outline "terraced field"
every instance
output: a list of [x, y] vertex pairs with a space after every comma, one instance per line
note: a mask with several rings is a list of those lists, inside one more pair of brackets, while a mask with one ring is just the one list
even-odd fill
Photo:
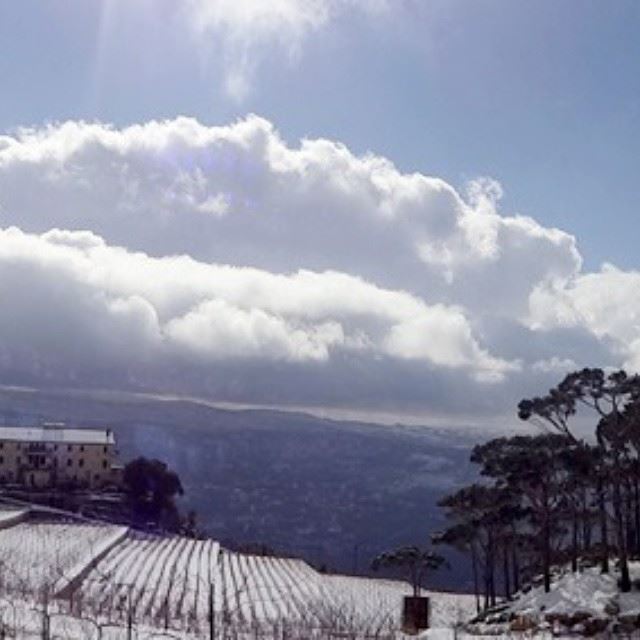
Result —
[[[9, 519], [0, 532], [0, 599], [19, 597], [31, 607], [29, 615], [46, 610], [59, 621], [90, 620], [90, 625], [119, 628], [133, 625], [137, 628], [159, 629], [176, 637], [207, 637], [212, 628], [224, 635], [230, 629], [239, 637], [281, 637], [289, 628], [289, 637], [316, 637], [318, 630], [358, 631], [368, 637], [393, 637], [399, 628], [403, 596], [410, 593], [409, 585], [402, 582], [320, 574], [302, 560], [238, 554], [221, 549], [216, 541], [146, 534], [107, 524], [26, 517]], [[432, 621], [435, 626], [446, 627], [472, 613], [473, 597], [432, 593]]]
[[126, 528], [112, 525], [84, 524], [73, 522], [59, 522], [21, 521], [13, 525], [0, 529], [0, 589], [6, 593], [28, 593], [45, 590], [52, 596], [74, 578], [94, 559], [100, 556], [105, 550], [119, 542], [126, 534]]
[[90, 609], [94, 616], [111, 620], [124, 620], [130, 615], [138, 622], [195, 631], [203, 629], [210, 623], [211, 608], [221, 624], [253, 628], [272, 625], [285, 619], [292, 622], [312, 621], [318, 625], [329, 595], [321, 576], [301, 560], [242, 555], [221, 550], [217, 542], [194, 540], [181, 537], [160, 537], [131, 532], [98, 561], [74, 587], [65, 591], [63, 596], [77, 609]]
[[72, 593], [65, 596], [75, 602], [77, 607], [90, 607], [94, 614], [106, 619], [118, 619], [131, 615], [137, 620], [188, 627], [196, 627], [198, 620], [206, 619], [209, 609], [209, 585], [218, 582], [215, 575], [220, 550], [217, 542], [209, 540], [194, 540], [177, 536], [160, 537], [131, 532], [92, 568]]

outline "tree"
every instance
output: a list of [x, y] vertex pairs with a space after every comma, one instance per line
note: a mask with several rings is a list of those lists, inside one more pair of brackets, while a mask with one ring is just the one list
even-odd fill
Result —
[[552, 559], [552, 539], [557, 530], [557, 521], [565, 495], [564, 488], [567, 476], [563, 455], [569, 448], [577, 446], [569, 436], [561, 434], [543, 434], [536, 436], [518, 436], [510, 438], [499, 438], [475, 447], [471, 456], [471, 461], [482, 465], [481, 474], [495, 479], [497, 487], [515, 492], [522, 498], [521, 505], [529, 513], [529, 520], [535, 532], [534, 540], [539, 541], [539, 550], [544, 579], [545, 591], [549, 592], [551, 580], [550, 575]]
[[[596, 437], [600, 453], [600, 460], [603, 465], [598, 472], [598, 498], [604, 551], [603, 571], [608, 570], [607, 541], [606, 484], [611, 484], [611, 502], [620, 568], [622, 592], [630, 591], [631, 587], [628, 563], [628, 526], [624, 491], [626, 483], [625, 473], [628, 468], [629, 456], [628, 446], [639, 424], [631, 408], [640, 404], [640, 375], [629, 376], [623, 369], [607, 374], [600, 368], [586, 368], [569, 374], [545, 396], [522, 400], [518, 406], [519, 417], [524, 420], [537, 420], [577, 442], [577, 439], [569, 427], [569, 418], [576, 413], [578, 405], [596, 413], [599, 420], [596, 429]], [[609, 465], [607, 474], [604, 465]]]
[[156, 459], [149, 460], [142, 456], [128, 463], [124, 468], [123, 480], [135, 519], [145, 522], [164, 523], [167, 528], [173, 529], [179, 525], [178, 511], [175, 502], [175, 497], [184, 493], [178, 474], [169, 469], [166, 463]]
[[[478, 573], [482, 569], [485, 607], [495, 604], [497, 595], [496, 574], [502, 559], [503, 583], [505, 593], [510, 592], [511, 581], [517, 590], [519, 583], [519, 567], [517, 559], [518, 537], [516, 527], [519, 520], [522, 516], [517, 497], [507, 488], [476, 483], [462, 488], [439, 501], [439, 506], [445, 509], [447, 519], [454, 523], [448, 529], [435, 535], [432, 540], [437, 544], [447, 544], [459, 550], [468, 549], [471, 555], [475, 589], [477, 594]], [[513, 581], [509, 578], [511, 570]]]
[[470, 553], [471, 557], [474, 588], [474, 593], [476, 604], [476, 612], [480, 613], [480, 603], [478, 569], [477, 532], [472, 522], [464, 521], [456, 523], [444, 530], [433, 533], [431, 537], [433, 544], [437, 545], [442, 544], [450, 546], [457, 551]]
[[382, 553], [375, 558], [372, 563], [372, 568], [376, 571], [382, 568], [386, 568], [395, 569], [407, 573], [409, 575], [415, 597], [419, 596], [423, 580], [428, 571], [435, 571], [448, 564], [442, 556], [430, 550], [426, 549], [421, 549], [416, 546], [404, 546], [392, 551]]

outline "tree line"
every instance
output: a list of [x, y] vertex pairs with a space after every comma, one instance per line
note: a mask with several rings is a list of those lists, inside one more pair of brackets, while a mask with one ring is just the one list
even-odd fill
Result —
[[599, 565], [603, 573], [608, 573], [614, 561], [619, 572], [619, 587], [624, 592], [632, 590], [628, 559], [640, 556], [640, 377], [622, 371], [606, 372], [598, 368], [586, 368], [569, 374], [545, 395], [522, 400], [518, 406], [518, 417], [542, 427], [539, 434], [496, 438], [473, 448], [470, 461], [479, 466], [481, 480], [458, 490], [440, 501], [449, 522], [448, 528], [432, 537], [434, 543], [447, 545], [469, 554], [478, 604], [486, 608], [494, 605], [499, 593], [509, 598], [525, 582], [540, 574], [546, 591], [551, 590], [553, 567], [562, 565], [578, 572], [586, 563]]

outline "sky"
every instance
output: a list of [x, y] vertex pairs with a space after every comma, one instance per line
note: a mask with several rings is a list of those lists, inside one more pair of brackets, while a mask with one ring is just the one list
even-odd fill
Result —
[[0, 4], [0, 338], [0, 383], [180, 393], [227, 402], [295, 406], [454, 423], [512, 420], [518, 399], [543, 392], [570, 370], [585, 366], [638, 368], [640, 364], [640, 276], [637, 257], [640, 137], [640, 6], [636, 1], [396, 0], [27, 0]]

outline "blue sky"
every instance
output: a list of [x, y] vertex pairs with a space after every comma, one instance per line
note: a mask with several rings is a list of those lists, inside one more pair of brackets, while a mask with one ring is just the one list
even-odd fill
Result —
[[175, 2], [152, 2], [46, 2], [27, 0], [0, 6], [1, 80], [0, 129], [74, 118], [124, 124], [185, 114], [216, 125], [253, 111], [273, 121], [287, 140], [319, 136], [340, 140], [356, 152], [371, 151], [391, 158], [400, 169], [442, 176], [457, 186], [480, 174], [498, 179], [506, 191], [504, 206], [577, 234], [586, 263], [595, 268], [605, 259], [627, 269], [637, 265], [634, 228], [640, 203], [637, 169], [640, 150], [640, 5], [633, 1], [468, 1], [394, 2], [388, 14], [376, 19], [353, 12], [306, 37], [294, 62], [273, 43], [266, 43], [255, 54], [260, 60], [247, 97], [239, 103], [224, 93], [219, 35], [211, 33], [205, 46], [193, 39], [175, 15]]
[[239, 0], [26, 0], [0, 3], [0, 291], [11, 311], [0, 323], [0, 381], [186, 392], [226, 401], [434, 415], [509, 415], [521, 395], [549, 385], [570, 368], [589, 365], [640, 367], [640, 278], [636, 251], [640, 189], [637, 177], [640, 141], [640, 5], [636, 2], [479, 0]]

